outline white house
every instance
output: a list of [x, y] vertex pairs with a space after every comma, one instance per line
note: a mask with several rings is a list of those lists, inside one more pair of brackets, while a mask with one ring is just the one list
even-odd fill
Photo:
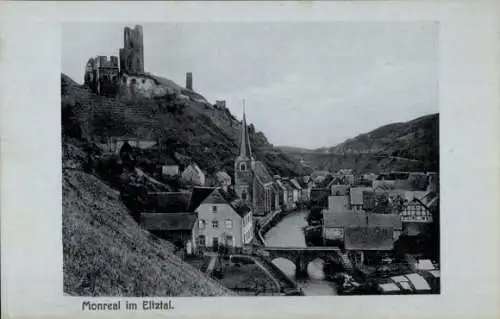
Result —
[[184, 170], [181, 176], [181, 181], [182, 179], [183, 184], [187, 185], [204, 186], [205, 184], [205, 175], [203, 172], [196, 163], [192, 163]]
[[234, 193], [226, 192], [220, 188], [194, 188], [192, 196], [191, 206], [197, 215], [198, 225], [195, 229], [195, 249], [202, 250], [216, 250], [222, 245], [230, 249], [240, 249], [250, 244], [253, 238], [253, 214], [249, 207], [243, 204], [239, 198]]

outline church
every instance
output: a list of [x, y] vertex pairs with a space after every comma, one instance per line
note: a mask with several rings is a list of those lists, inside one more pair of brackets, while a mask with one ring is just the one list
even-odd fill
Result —
[[235, 161], [235, 179], [234, 189], [236, 193], [248, 206], [252, 208], [254, 216], [264, 216], [271, 212], [274, 195], [273, 194], [273, 179], [262, 162], [258, 161], [253, 157], [246, 121], [245, 111], [243, 111], [243, 117], [241, 133], [240, 151], [238, 156]]

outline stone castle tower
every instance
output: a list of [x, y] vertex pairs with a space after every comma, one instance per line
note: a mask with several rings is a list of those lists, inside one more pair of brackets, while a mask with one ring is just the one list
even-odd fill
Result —
[[120, 49], [119, 53], [120, 61], [120, 70], [122, 73], [133, 74], [139, 74], [144, 73], [144, 56], [143, 35], [143, 31], [142, 26], [137, 25], [132, 29], [125, 26], [124, 33], [124, 47]]
[[241, 133], [240, 152], [235, 161], [235, 182], [234, 189], [237, 195], [250, 207], [252, 207], [253, 199], [253, 168], [255, 163], [255, 159], [252, 155], [251, 147], [247, 128], [245, 112], [243, 110], [243, 117]]
[[187, 72], [186, 75], [186, 88], [190, 90], [193, 90], [193, 79], [192, 72]]

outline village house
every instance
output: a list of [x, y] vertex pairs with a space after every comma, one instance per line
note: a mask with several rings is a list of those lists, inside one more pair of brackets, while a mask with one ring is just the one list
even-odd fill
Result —
[[[303, 202], [302, 189], [303, 191], [302, 187], [295, 177], [289, 180], [291, 184], [294, 188], [294, 201], [297, 203]], [[296, 197], [295, 195], [296, 193]]]
[[284, 209], [288, 209], [289, 208], [288, 197], [288, 190], [287, 188], [281, 179], [277, 178], [275, 180], [275, 184], [279, 190], [279, 194], [280, 198], [279, 197], [280, 207], [281, 205]]
[[216, 182], [217, 186], [222, 188], [226, 192], [231, 185], [231, 178], [227, 172], [223, 171], [218, 171], [216, 174]]
[[425, 232], [425, 226], [428, 224], [433, 222], [433, 217], [431, 212], [427, 206], [422, 202], [416, 198], [406, 204], [403, 209], [401, 213], [401, 220], [403, 224], [403, 231], [405, 235], [410, 236], [414, 236], [419, 235]]
[[394, 242], [398, 239], [401, 234], [402, 228], [402, 223], [398, 214], [377, 214], [371, 213], [346, 211], [342, 212], [332, 212], [324, 209], [323, 214], [323, 237], [325, 241], [334, 240], [343, 242], [344, 249], [351, 253], [354, 257], [355, 262], [363, 264], [365, 252], [369, 254], [387, 251], [391, 251], [394, 247]]
[[233, 192], [226, 192], [219, 188], [206, 188], [194, 188], [190, 208], [194, 210], [197, 215], [198, 221], [198, 225], [195, 229], [194, 239], [196, 238], [194, 247], [198, 251], [211, 250], [216, 251], [222, 246], [232, 251], [239, 251], [252, 242], [253, 238], [253, 214], [249, 207]]
[[190, 211], [189, 206], [191, 194], [183, 192], [163, 192], [159, 193], [147, 193], [144, 204], [140, 213], [140, 218], [139, 222], [142, 227], [158, 237], [168, 240], [175, 244], [178, 249], [185, 249], [189, 255], [192, 251], [194, 240], [193, 233], [194, 235], [197, 225], [197, 215]]
[[331, 195], [333, 196], [328, 196], [328, 211], [333, 213], [338, 212], [345, 212], [349, 211], [353, 212], [349, 209], [350, 204], [349, 203], [349, 196], [347, 195]]
[[297, 180], [302, 189], [300, 196], [299, 196], [301, 201], [305, 203], [310, 201], [310, 191], [311, 189], [308, 183], [302, 178], [298, 178]]
[[273, 199], [272, 188], [273, 180], [264, 164], [253, 157], [251, 148], [250, 139], [247, 128], [245, 112], [243, 118], [241, 132], [241, 137], [240, 152], [235, 161], [235, 179], [234, 189], [238, 197], [244, 201], [247, 206], [251, 207], [252, 211], [255, 216], [265, 216], [271, 212], [271, 203]]
[[289, 209], [291, 210], [296, 208], [296, 200], [298, 197], [298, 193], [297, 191], [289, 181], [290, 180], [283, 179], [282, 182], [286, 190], [287, 196], [287, 209]]
[[350, 187], [349, 185], [340, 185], [336, 184], [330, 186], [331, 191], [331, 195], [336, 196], [348, 196]]
[[168, 178], [172, 178], [180, 175], [180, 170], [179, 165], [162, 165], [161, 170], [162, 168], [162, 176]]
[[364, 208], [363, 192], [367, 192], [372, 191], [372, 187], [351, 187], [349, 192], [350, 196], [350, 209], [354, 210], [355, 211], [362, 211]]
[[292, 193], [291, 202], [293, 202], [294, 203], [294, 209], [299, 201], [299, 199], [300, 189], [296, 186], [301, 187], [297, 185], [290, 179], [286, 179], [285, 182], [285, 183], [289, 188], [291, 195]]
[[185, 169], [182, 173], [181, 176], [181, 181], [183, 185], [188, 186], [204, 186], [205, 184], [205, 175], [203, 172], [196, 163], [190, 163]]
[[364, 180], [371, 181], [371, 182], [376, 179], [377, 175], [373, 173], [366, 173], [368, 174], [364, 174], [363, 177]]
[[273, 195], [273, 199], [271, 208], [272, 212], [281, 211], [282, 207], [282, 190], [278, 183], [274, 182], [273, 183], [272, 185], [273, 189], [272, 193]]

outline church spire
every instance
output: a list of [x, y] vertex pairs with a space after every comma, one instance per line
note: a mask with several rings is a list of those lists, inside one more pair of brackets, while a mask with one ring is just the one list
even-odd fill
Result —
[[241, 133], [240, 157], [243, 158], [248, 157], [252, 157], [251, 149], [248, 132], [247, 127], [245, 111], [245, 100], [243, 100], [243, 117]]

